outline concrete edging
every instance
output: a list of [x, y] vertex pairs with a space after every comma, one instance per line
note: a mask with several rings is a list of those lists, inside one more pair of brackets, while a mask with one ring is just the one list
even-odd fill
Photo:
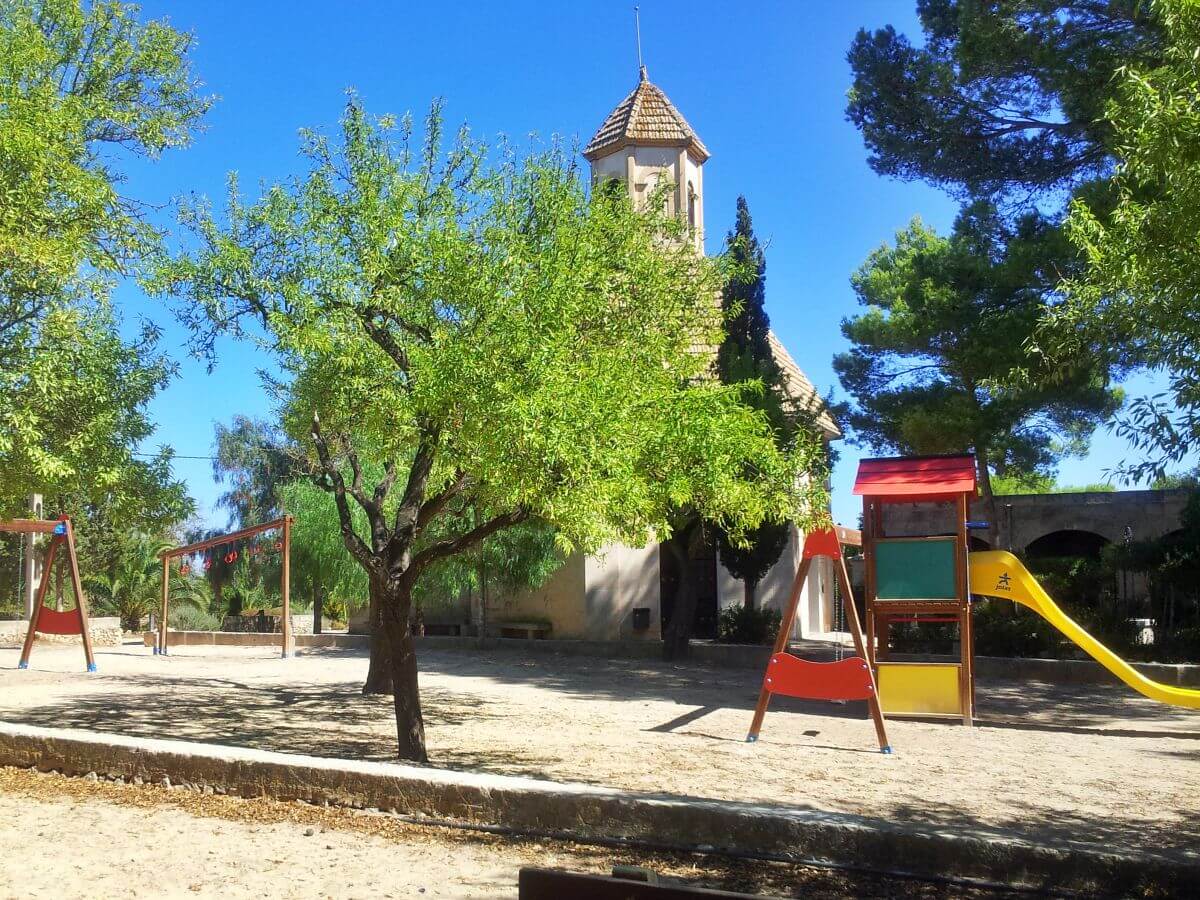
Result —
[[1040, 846], [997, 831], [899, 824], [860, 816], [758, 804], [642, 794], [594, 786], [393, 764], [312, 757], [233, 747], [0, 723], [0, 764], [83, 775], [92, 772], [129, 779], [169, 780], [238, 795], [374, 808], [463, 824], [497, 826], [532, 835], [641, 842], [664, 848], [826, 862], [927, 875], [967, 877], [1009, 883], [1121, 895], [1149, 890], [1181, 893], [1200, 882], [1200, 857], [1193, 853], [1174, 855], [1151, 853], [1116, 856], [1095, 845]]

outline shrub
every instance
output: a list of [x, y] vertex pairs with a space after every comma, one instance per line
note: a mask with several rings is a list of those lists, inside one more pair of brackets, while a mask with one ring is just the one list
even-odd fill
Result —
[[768, 608], [757, 608], [740, 605], [723, 609], [719, 615], [717, 640], [722, 643], [741, 644], [768, 644], [773, 642], [781, 624], [782, 616], [779, 610]]
[[221, 627], [221, 621], [209, 612], [191, 607], [180, 605], [179, 607], [170, 609], [169, 620], [170, 627], [178, 630], [197, 631], [219, 631]]
[[1016, 607], [1004, 601], [984, 601], [973, 604], [973, 626], [976, 651], [979, 655], [1036, 658], [1055, 658], [1061, 655], [1061, 642], [1059, 633], [1047, 622], [1035, 613], [1022, 607]]

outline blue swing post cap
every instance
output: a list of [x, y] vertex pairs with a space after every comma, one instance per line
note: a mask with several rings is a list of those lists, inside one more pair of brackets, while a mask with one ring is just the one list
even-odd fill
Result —
[[753, 734], [747, 735], [746, 742], [751, 743], [757, 742], [758, 736]]
[[19, 661], [18, 665], [18, 669], [26, 670], [30, 667], [28, 661]]
[[892, 746], [888, 745], [881, 748], [881, 753], [888, 755], [892, 755], [893, 753]]
[[66, 534], [66, 522], [59, 522], [53, 530], [52, 534], [61, 536]]
[[87, 670], [90, 674], [98, 671], [97, 664], [95, 663], [89, 663], [87, 666]]

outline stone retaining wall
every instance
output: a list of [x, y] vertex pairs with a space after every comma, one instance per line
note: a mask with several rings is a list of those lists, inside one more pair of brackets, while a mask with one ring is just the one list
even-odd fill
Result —
[[[117, 646], [122, 643], [123, 637], [120, 619], [116, 617], [95, 617], [89, 619], [89, 632], [94, 646]], [[28, 620], [0, 620], [0, 646], [22, 646], [28, 630]], [[38, 633], [36, 640], [40, 642], [77, 644], [81, 643], [81, 637], [74, 635], [51, 635]]]
[[[225, 616], [222, 623], [222, 632], [273, 634], [280, 634], [282, 630], [283, 617], [270, 615]], [[311, 614], [293, 614], [291, 618], [292, 635], [312, 634], [313, 628], [313, 618]]]
[[1200, 857], [1196, 853], [1122, 852], [1080, 842], [1057, 846], [1039, 845], [984, 827], [944, 829], [814, 810], [683, 797], [654, 796], [594, 786], [392, 764], [321, 758], [231, 747], [0, 723], [0, 764], [163, 783], [197, 790], [389, 811], [430, 823], [501, 827], [523, 834], [579, 840], [620, 840], [669, 849], [821, 861], [938, 876], [957, 876], [1099, 895], [1183, 895], [1200, 881]]

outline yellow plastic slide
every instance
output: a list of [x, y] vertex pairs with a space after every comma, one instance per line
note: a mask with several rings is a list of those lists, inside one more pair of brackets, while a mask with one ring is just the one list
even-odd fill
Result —
[[1003, 551], [986, 551], [969, 553], [970, 591], [974, 594], [1005, 599], [1027, 606], [1039, 614], [1130, 687], [1148, 698], [1163, 703], [1200, 710], [1200, 691], [1165, 685], [1147, 678], [1093, 637], [1061, 610], [1046, 593], [1037, 581], [1013, 554]]

